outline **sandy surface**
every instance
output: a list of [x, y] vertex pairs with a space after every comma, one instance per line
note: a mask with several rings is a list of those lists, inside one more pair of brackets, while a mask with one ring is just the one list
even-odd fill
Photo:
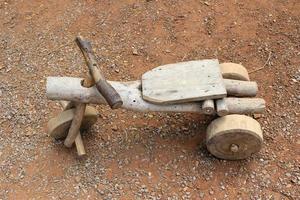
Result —
[[[0, 199], [264, 199], [300, 199], [300, 193], [300, 83], [300, 0], [272, 0], [228, 0], [224, 1], [212, 0], [171, 0], [157, 1], [153, 0], [87, 1], [46, 1], [36, 0], [26, 1], [0, 0], [0, 180]], [[66, 149], [61, 141], [56, 141], [47, 135], [46, 128], [47, 121], [61, 111], [59, 103], [48, 100], [45, 95], [46, 76], [64, 76], [83, 77], [87, 69], [79, 49], [74, 42], [74, 37], [79, 34], [90, 39], [96, 49], [97, 58], [107, 78], [111, 80], [138, 80], [143, 73], [159, 65], [191, 60], [216, 58], [223, 62], [231, 62], [242, 63], [250, 72], [250, 78], [259, 84], [259, 96], [267, 101], [267, 112], [258, 119], [264, 131], [264, 146], [260, 152], [243, 161], [226, 161], [217, 159], [208, 153], [205, 146], [205, 130], [211, 118], [194, 114], [136, 113], [124, 110], [111, 111], [107, 106], [97, 106], [100, 115], [96, 124], [83, 136], [88, 155], [84, 160], [77, 158], [76, 149]]]

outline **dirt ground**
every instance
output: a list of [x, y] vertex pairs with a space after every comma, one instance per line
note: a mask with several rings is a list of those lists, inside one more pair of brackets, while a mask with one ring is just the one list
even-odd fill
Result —
[[[300, 0], [138, 0], [102, 0], [26, 1], [0, 0], [0, 181], [0, 199], [218, 199], [300, 199], [300, 30]], [[45, 95], [46, 76], [64, 76], [83, 77], [87, 71], [82, 55], [73, 39], [79, 34], [92, 41], [96, 51], [97, 58], [107, 78], [111, 80], [138, 80], [143, 73], [159, 65], [199, 59], [217, 58], [221, 62], [232, 62], [241, 63], [249, 70], [251, 79], [257, 81], [260, 89], [259, 96], [267, 100], [267, 111], [257, 120], [261, 123], [264, 133], [264, 146], [260, 152], [243, 161], [227, 161], [218, 159], [209, 154], [205, 146], [205, 128], [212, 118], [201, 115], [191, 114], [140, 113], [123, 110], [112, 111], [106, 106], [97, 106], [100, 115], [96, 124], [83, 136], [88, 155], [85, 159], [78, 159], [75, 148], [69, 149], [65, 148], [62, 141], [56, 141], [47, 135], [46, 123], [61, 110], [59, 103], [48, 100]]]

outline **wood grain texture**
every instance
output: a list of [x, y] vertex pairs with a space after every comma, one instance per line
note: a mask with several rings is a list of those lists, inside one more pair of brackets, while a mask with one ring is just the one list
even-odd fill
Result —
[[143, 99], [153, 103], [165, 104], [198, 101], [208, 99], [224, 98], [227, 94], [219, 66], [218, 60], [201, 60], [197, 61], [191, 61], [165, 65], [157, 67], [143, 74], [142, 79], [142, 87]]

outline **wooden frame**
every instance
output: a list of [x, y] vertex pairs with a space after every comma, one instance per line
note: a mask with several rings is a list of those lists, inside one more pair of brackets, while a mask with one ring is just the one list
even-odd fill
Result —
[[[196, 102], [161, 105], [145, 101], [142, 97], [141, 88], [141, 81], [122, 82], [108, 81], [119, 94], [123, 102], [122, 108], [135, 111], [146, 112], [152, 111], [165, 112], [177, 112], [206, 113], [202, 107], [203, 102]], [[62, 100], [79, 102], [84, 103], [103, 104], [107, 104], [104, 98], [95, 87], [86, 88], [81, 85], [83, 79], [79, 78], [65, 77], [47, 77], [46, 95], [51, 100]], [[228, 114], [241, 114], [262, 113], [265, 109], [265, 101], [260, 98], [244, 98], [228, 97], [223, 100], [228, 110]], [[257, 92], [257, 85], [255, 82], [230, 80], [224, 79], [224, 81], [228, 95], [243, 96], [254, 96]], [[214, 114], [217, 112], [211, 112], [210, 114]]]

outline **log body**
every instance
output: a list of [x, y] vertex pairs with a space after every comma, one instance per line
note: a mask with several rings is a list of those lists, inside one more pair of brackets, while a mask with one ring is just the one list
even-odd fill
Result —
[[[166, 105], [153, 104], [143, 100], [142, 95], [140, 89], [141, 84], [140, 81], [126, 82], [119, 82], [109, 81], [110, 83], [116, 90], [120, 95], [123, 101], [122, 108], [135, 111], [141, 111], [145, 112], [150, 111], [175, 112], [200, 112], [202, 111], [200, 102]], [[47, 97], [52, 100], [64, 100], [80, 102], [86, 103], [101, 104], [107, 104], [103, 96], [99, 93], [95, 87], [85, 88], [81, 86], [81, 80], [83, 80], [79, 78], [59, 77], [47, 77]]]
[[[204, 113], [202, 107], [202, 102], [194, 102], [165, 105], [155, 104], [143, 100], [141, 90], [141, 81], [121, 82], [109, 81], [110, 83], [120, 95], [123, 102], [122, 108], [135, 111], [147, 112], [151, 111], [166, 112], [183, 112], [200, 113]], [[95, 87], [85, 88], [81, 84], [82, 79], [78, 78], [64, 77], [48, 77], [47, 80], [46, 96], [51, 100], [62, 100], [80, 102], [84, 103], [103, 104], [107, 104], [103, 96], [99, 93]], [[252, 113], [262, 113], [265, 107], [264, 100], [259, 98], [225, 98], [226, 104], [228, 104], [229, 113], [239, 113], [243, 112], [243, 114]], [[245, 84], [250, 83], [244, 80]], [[249, 101], [252, 105], [248, 105]]]

